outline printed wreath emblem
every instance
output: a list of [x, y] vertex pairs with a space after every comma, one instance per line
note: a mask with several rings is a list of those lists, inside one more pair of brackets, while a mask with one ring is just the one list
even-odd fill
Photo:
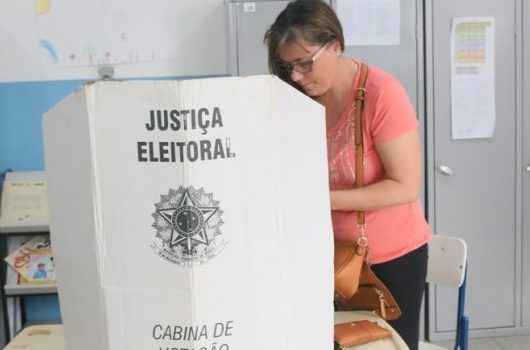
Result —
[[176, 190], [170, 189], [167, 195], [161, 195], [161, 201], [155, 204], [155, 212], [151, 214], [155, 221], [152, 226], [156, 229], [156, 235], [152, 247], [159, 256], [178, 265], [189, 266], [203, 263], [217, 255], [226, 244], [222, 237], [220, 226], [224, 223], [221, 217], [223, 213], [219, 206], [219, 201], [213, 200], [213, 193], [206, 193], [203, 188], [197, 190], [193, 186], [185, 187], [181, 186]]

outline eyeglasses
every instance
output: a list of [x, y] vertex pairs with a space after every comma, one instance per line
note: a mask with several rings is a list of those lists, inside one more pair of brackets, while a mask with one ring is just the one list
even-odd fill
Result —
[[297, 62], [281, 62], [281, 66], [289, 76], [293, 70], [297, 72], [302, 74], [306, 74], [312, 71], [314, 63], [320, 54], [328, 44], [324, 44], [314, 53], [308, 58]]

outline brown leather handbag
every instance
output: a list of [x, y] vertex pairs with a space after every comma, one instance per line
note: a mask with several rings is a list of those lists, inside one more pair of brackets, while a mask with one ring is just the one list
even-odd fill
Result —
[[[384, 319], [393, 320], [400, 317], [401, 311], [396, 301], [386, 286], [372, 271], [366, 259], [368, 251], [368, 241], [366, 235], [365, 211], [357, 211], [357, 221], [359, 232], [359, 237], [356, 242], [335, 241], [334, 271], [335, 287], [335, 302], [338, 310], [366, 310], [374, 312]], [[360, 63], [359, 83], [356, 92], [353, 109], [354, 117], [355, 148], [356, 164], [356, 187], [363, 187], [364, 168], [363, 120], [362, 116], [366, 91], [365, 87], [369, 69], [365, 63]]]

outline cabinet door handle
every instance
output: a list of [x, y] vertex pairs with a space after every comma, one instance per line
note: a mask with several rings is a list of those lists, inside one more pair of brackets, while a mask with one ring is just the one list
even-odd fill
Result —
[[439, 165], [438, 168], [441, 173], [447, 176], [451, 176], [453, 175], [453, 171], [452, 170], [449, 166], [445, 165]]

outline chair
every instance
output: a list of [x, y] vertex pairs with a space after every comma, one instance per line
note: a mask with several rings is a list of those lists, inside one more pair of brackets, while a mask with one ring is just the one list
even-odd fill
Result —
[[[467, 246], [465, 241], [458, 238], [439, 235], [434, 235], [429, 245], [429, 256], [427, 272], [427, 282], [433, 284], [446, 286], [450, 286], [458, 288], [458, 304], [456, 326], [456, 338], [453, 350], [468, 350], [468, 340], [469, 318], [464, 315], [465, 297], [467, 262]], [[444, 350], [446, 349], [427, 342], [420, 342], [419, 350]]]

